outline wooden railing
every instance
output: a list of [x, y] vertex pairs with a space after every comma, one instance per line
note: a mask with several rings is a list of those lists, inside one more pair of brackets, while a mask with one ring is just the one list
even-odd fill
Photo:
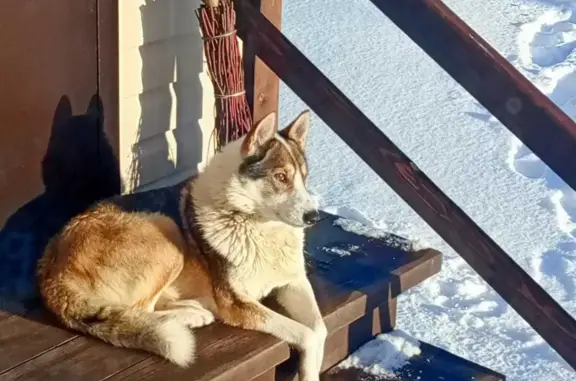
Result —
[[[402, 198], [498, 293], [576, 370], [576, 321], [501, 248], [481, 229], [447, 196], [375, 125], [272, 24], [249, 1], [237, 1], [239, 36], [250, 44], [251, 50], [271, 69]], [[439, 0], [370, 0], [483, 105], [573, 188], [576, 189], [576, 124]]]

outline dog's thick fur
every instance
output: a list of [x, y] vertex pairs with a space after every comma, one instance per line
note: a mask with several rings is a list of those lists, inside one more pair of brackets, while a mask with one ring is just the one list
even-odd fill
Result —
[[[309, 112], [304, 112], [285, 129], [278, 133], [274, 114], [267, 115], [246, 137], [229, 144], [211, 160], [205, 170], [184, 187], [180, 201], [183, 230], [169, 217], [156, 213], [126, 212], [112, 201], [103, 201], [73, 219], [50, 241], [38, 266], [39, 289], [46, 305], [70, 328], [92, 335], [117, 346], [143, 349], [160, 355], [183, 367], [193, 361], [195, 343], [191, 328], [203, 326], [217, 319], [229, 325], [268, 333], [284, 340], [301, 351], [300, 380], [318, 380], [327, 332], [306, 274], [303, 251], [304, 227], [315, 222], [318, 213], [306, 188], [307, 168], [304, 151], [309, 122]], [[261, 299], [273, 295], [286, 313], [280, 314], [262, 304]]]

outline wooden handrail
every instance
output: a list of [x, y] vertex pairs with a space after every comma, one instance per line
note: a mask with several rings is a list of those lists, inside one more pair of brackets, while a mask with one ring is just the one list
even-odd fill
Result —
[[458, 253], [500, 295], [576, 370], [576, 321], [448, 197], [395, 145], [324, 75], [277, 29], [251, 5], [245, 1], [237, 1], [239, 30], [241, 38], [250, 38], [259, 57], [338, 135]]
[[380, 10], [475, 98], [481, 104], [516, 136], [571, 187], [576, 191], [576, 123], [545, 95], [540, 91], [494, 48], [452, 11], [440, 0], [369, 0]]

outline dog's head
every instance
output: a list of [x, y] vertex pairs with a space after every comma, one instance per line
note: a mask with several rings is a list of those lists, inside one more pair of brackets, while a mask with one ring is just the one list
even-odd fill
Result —
[[309, 126], [310, 116], [309, 111], [304, 111], [295, 120], [282, 130], [278, 131], [276, 125], [276, 114], [272, 113], [268, 115], [256, 125], [252, 129], [243, 140], [240, 147], [242, 162], [238, 170], [240, 186], [252, 202], [252, 212], [267, 220], [278, 220], [296, 227], [302, 227], [314, 224], [320, 217], [314, 200], [308, 191], [306, 185], [308, 174], [308, 169], [305, 154], [305, 145]]

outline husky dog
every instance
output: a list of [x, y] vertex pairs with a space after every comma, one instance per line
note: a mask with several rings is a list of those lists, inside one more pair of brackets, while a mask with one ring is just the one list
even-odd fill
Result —
[[[293, 345], [300, 353], [299, 380], [316, 381], [319, 377], [327, 331], [305, 271], [305, 260], [303, 252], [304, 228], [318, 221], [319, 214], [306, 186], [308, 171], [304, 150], [309, 124], [309, 111], [304, 111], [284, 130], [277, 131], [275, 113], [269, 114], [244, 137], [228, 144], [209, 163], [203, 172], [188, 182], [180, 194], [181, 229], [173, 219], [162, 214], [127, 211], [113, 201], [105, 200], [72, 219], [49, 243], [38, 265], [39, 288], [45, 304], [67, 327], [89, 334], [116, 346], [142, 349], [161, 355], [181, 367], [194, 361], [195, 341], [191, 328], [207, 325], [216, 319], [231, 326], [268, 333]], [[272, 296], [285, 312], [279, 313], [262, 304], [261, 299]]]

